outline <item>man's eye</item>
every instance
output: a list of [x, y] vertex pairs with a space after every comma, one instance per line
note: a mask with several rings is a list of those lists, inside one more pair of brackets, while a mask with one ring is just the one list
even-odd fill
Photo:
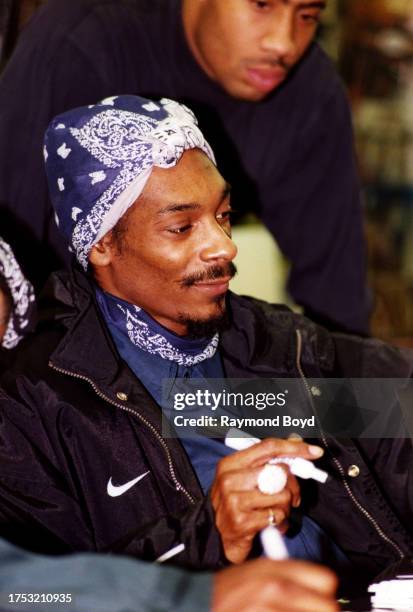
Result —
[[186, 224], [188, 225], [180, 226], [182, 227], [170, 228], [169, 227], [168, 232], [175, 234], [182, 234], [190, 230], [192, 226], [191, 224]]
[[304, 23], [314, 24], [318, 24], [320, 21], [321, 15], [319, 14], [315, 15], [307, 14], [302, 14], [301, 17], [302, 21], [306, 22]]
[[264, 0], [253, 0], [252, 4], [255, 5], [253, 6], [259, 10], [263, 10], [269, 7], [269, 2]]
[[226, 211], [224, 211], [224, 212], [217, 215], [217, 220], [224, 223], [226, 222], [230, 222], [231, 218], [231, 216], [234, 211], [230, 210]]

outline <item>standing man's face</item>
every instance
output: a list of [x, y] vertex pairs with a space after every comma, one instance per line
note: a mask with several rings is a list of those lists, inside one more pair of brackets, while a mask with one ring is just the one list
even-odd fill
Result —
[[229, 189], [227, 184], [205, 154], [198, 150], [186, 151], [176, 166], [168, 169], [154, 168], [142, 194], [118, 225], [122, 238], [116, 239], [116, 231], [106, 235], [92, 250], [90, 258], [98, 284], [105, 290], [112, 294], [141, 307], [160, 323], [177, 334], [184, 335], [190, 330], [205, 329], [207, 323], [220, 322], [225, 312], [225, 298], [229, 281], [235, 272], [232, 261], [238, 251], [231, 239]]
[[197, 61], [209, 76], [216, 81], [232, 96], [246, 100], [259, 101], [282, 83], [290, 70], [301, 58], [315, 36], [321, 13], [327, 1], [306, 0], [183, 0], [183, 10], [184, 24], [188, 42]]

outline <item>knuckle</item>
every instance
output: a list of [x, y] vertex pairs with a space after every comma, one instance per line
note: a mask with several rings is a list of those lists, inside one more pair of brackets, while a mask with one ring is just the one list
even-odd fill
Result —
[[265, 580], [259, 591], [263, 601], [277, 601], [281, 604], [282, 599], [286, 592], [286, 585], [284, 580], [280, 578], [269, 577], [265, 579]]
[[278, 449], [279, 445], [279, 440], [275, 438], [267, 438], [261, 442], [261, 448], [268, 453], [273, 452]]
[[229, 522], [227, 520], [226, 527], [229, 533], [231, 533], [233, 538], [245, 537], [246, 533], [246, 525], [242, 515], [239, 513], [232, 516]]
[[227, 495], [230, 493], [232, 486], [232, 478], [230, 474], [227, 473], [223, 474], [219, 477], [219, 485], [221, 490], [223, 494]]
[[339, 582], [338, 578], [334, 572], [325, 566], [323, 569], [324, 571], [324, 578], [325, 582], [328, 586], [330, 588], [331, 592], [335, 592], [337, 590]]
[[225, 503], [225, 507], [228, 513], [228, 514], [236, 516], [239, 512], [239, 504], [238, 495], [235, 493], [230, 493], [226, 498]]
[[245, 522], [242, 515], [239, 513], [233, 515], [233, 524], [236, 529], [239, 530], [245, 525]]

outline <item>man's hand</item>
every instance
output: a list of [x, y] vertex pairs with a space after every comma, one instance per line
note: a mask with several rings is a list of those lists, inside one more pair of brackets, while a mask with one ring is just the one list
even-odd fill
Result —
[[319, 447], [309, 445], [301, 441], [293, 440], [268, 439], [246, 450], [237, 452], [221, 460], [218, 464], [214, 481], [211, 490], [211, 499], [215, 514], [215, 521], [220, 534], [227, 559], [233, 563], [242, 563], [249, 554], [254, 536], [268, 524], [271, 511], [278, 528], [283, 534], [287, 529], [291, 506], [298, 507], [300, 503], [300, 490], [296, 478], [289, 473], [286, 488], [275, 496], [261, 493], [257, 487], [258, 476], [263, 467], [271, 458], [279, 456], [297, 456], [312, 460], [322, 456], [323, 450]]
[[337, 580], [332, 572], [326, 568], [305, 562], [297, 561], [271, 561], [267, 559], [260, 559], [221, 571], [214, 576], [214, 585], [211, 612], [335, 612], [339, 609], [334, 597], [337, 586]]

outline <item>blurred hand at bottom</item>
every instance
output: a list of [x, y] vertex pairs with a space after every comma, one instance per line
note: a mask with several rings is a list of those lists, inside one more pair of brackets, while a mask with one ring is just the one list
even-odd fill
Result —
[[289, 560], [283, 561], [272, 561], [264, 558], [252, 561], [220, 571], [214, 576], [212, 606], [212, 612], [337, 612], [339, 608], [335, 600], [335, 593], [337, 586], [337, 580], [334, 574], [326, 568], [306, 562]]

